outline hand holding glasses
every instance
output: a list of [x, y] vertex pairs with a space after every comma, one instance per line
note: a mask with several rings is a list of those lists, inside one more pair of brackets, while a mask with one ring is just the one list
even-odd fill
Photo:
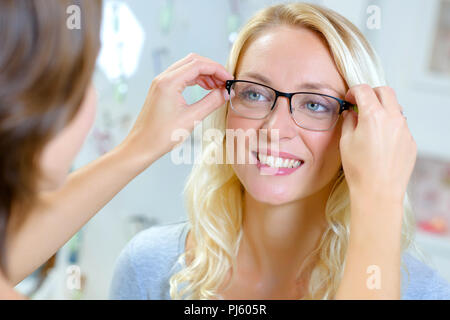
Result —
[[357, 112], [356, 105], [332, 96], [318, 93], [306, 92], [301, 92], [287, 93], [276, 90], [268, 86], [254, 82], [245, 80], [226, 80], [226, 88], [230, 98], [230, 105], [233, 111], [246, 118], [253, 119], [263, 119], [269, 115], [276, 106], [276, 102], [279, 96], [285, 97], [289, 99], [289, 107], [290, 113], [293, 119], [298, 126], [305, 129], [315, 131], [326, 131], [332, 129], [335, 125], [341, 113], [345, 110], [353, 109]]

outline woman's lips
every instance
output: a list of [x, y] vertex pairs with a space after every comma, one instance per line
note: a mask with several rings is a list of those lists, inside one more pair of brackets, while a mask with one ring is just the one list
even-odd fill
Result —
[[304, 161], [297, 167], [292, 168], [280, 167], [278, 168], [269, 166], [260, 162], [257, 156], [256, 152], [252, 152], [252, 153], [256, 160], [256, 165], [258, 169], [262, 175], [287, 175], [291, 174], [298, 169], [303, 166], [304, 162]]
[[287, 152], [278, 151], [280, 152], [275, 152], [270, 149], [263, 150], [257, 149], [259, 150], [255, 151], [261, 154], [270, 155], [283, 158], [290, 159], [299, 160], [303, 162], [304, 162], [303, 159], [302, 159], [297, 156]]

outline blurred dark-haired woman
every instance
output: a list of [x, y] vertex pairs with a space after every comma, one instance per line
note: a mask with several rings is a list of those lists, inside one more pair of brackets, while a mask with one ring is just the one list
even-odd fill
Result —
[[[0, 0], [0, 268], [0, 298], [22, 298], [12, 288], [46, 261], [130, 181], [179, 142], [171, 139], [172, 130], [183, 128], [192, 132], [195, 122], [202, 119], [226, 101], [225, 81], [232, 78], [223, 66], [208, 59], [192, 54], [175, 63], [153, 81], [141, 112], [134, 126], [124, 141], [104, 156], [69, 175], [71, 163], [80, 149], [94, 121], [96, 104], [95, 90], [91, 82], [100, 43], [99, 36], [102, 8], [101, 0]], [[188, 108], [181, 94], [185, 87], [197, 84], [212, 92]], [[82, 24], [79, 29], [67, 28], [67, 8], [75, 4], [80, 10]]]

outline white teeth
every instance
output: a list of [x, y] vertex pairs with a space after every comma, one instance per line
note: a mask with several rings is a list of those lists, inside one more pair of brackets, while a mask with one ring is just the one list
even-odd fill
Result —
[[269, 155], [269, 156], [261, 154], [258, 154], [259, 161], [264, 164], [268, 165], [272, 167], [277, 167], [294, 168], [300, 166], [302, 162], [299, 160], [289, 159], [276, 157]]
[[293, 168], [294, 166], [295, 160], [291, 159], [289, 162], [289, 168]]
[[277, 157], [275, 161], [275, 166], [277, 167], [281, 167], [283, 162], [283, 160], [284, 159], [280, 158]]

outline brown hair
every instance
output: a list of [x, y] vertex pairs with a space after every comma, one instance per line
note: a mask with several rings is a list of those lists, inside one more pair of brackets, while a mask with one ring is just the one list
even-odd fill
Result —
[[[100, 45], [99, 34], [102, 5], [101, 0], [1, 0], [0, 5], [0, 41], [1, 45], [0, 58], [0, 267], [5, 273], [5, 240], [8, 221], [13, 203], [20, 203], [21, 207], [28, 207], [35, 199], [37, 183], [41, 174], [39, 170], [39, 157], [46, 143], [71, 121], [79, 109], [91, 79]], [[80, 10], [81, 25], [79, 29], [70, 29], [66, 23], [72, 12], [67, 9], [72, 5], [76, 5]]]

